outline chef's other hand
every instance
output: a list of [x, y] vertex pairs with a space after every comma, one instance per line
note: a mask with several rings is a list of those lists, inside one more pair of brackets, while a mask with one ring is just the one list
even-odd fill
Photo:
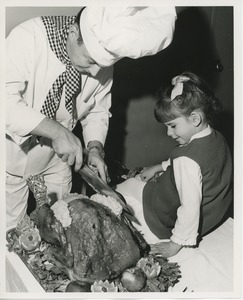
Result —
[[103, 146], [100, 142], [96, 141], [91, 141], [93, 142], [89, 142], [88, 147], [88, 156], [87, 163], [93, 170], [97, 172], [101, 179], [106, 183], [110, 181], [108, 173], [107, 167], [104, 161], [104, 153]]

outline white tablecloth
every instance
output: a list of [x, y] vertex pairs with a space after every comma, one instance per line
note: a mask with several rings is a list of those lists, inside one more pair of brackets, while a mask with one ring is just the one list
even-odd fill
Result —
[[6, 283], [6, 292], [22, 292], [45, 293], [44, 289], [41, 286], [29, 270], [25, 265], [18, 255], [13, 252], [8, 252], [8, 250], [6, 250], [6, 261], [5, 268], [6, 277], [5, 275]]
[[198, 248], [192, 249], [188, 248], [184, 248], [176, 255], [170, 258], [170, 262], [176, 262], [180, 265], [180, 269], [182, 273], [182, 277], [179, 282], [170, 290], [173, 292], [182, 292], [187, 288], [186, 292], [229, 292], [233, 292], [234, 277], [233, 274], [234, 259], [233, 242], [233, 219], [230, 218], [218, 228], [203, 238]]

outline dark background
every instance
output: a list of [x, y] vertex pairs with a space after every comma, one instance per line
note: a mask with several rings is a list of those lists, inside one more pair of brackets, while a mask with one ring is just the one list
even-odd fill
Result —
[[127, 58], [120, 61], [115, 65], [115, 71], [112, 100], [113, 104], [111, 111], [113, 115], [107, 140], [106, 147], [107, 156], [122, 161], [131, 168], [142, 165], [153, 163], [160, 158], [166, 158], [172, 146], [162, 129], [153, 119], [153, 110], [154, 102], [152, 97], [161, 85], [169, 82], [173, 76], [178, 75], [184, 71], [191, 71], [203, 77], [210, 84], [216, 95], [221, 101], [224, 107], [223, 111], [216, 123], [216, 128], [223, 133], [227, 140], [233, 155], [233, 110], [234, 106], [233, 85], [233, 7], [181, 7], [177, 9], [178, 14], [173, 41], [169, 47], [154, 56], [134, 60]]

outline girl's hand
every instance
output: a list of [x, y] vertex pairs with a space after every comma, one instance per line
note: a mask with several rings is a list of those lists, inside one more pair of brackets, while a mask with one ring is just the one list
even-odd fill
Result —
[[142, 181], [146, 181], [146, 182], [152, 179], [157, 173], [162, 171], [162, 167], [160, 163], [159, 165], [149, 166], [151, 167], [145, 167], [140, 173], [140, 177]]
[[172, 241], [168, 242], [162, 242], [154, 244], [151, 245], [151, 253], [157, 254], [161, 254], [162, 256], [166, 258], [176, 255], [182, 247], [181, 245], [177, 244]]

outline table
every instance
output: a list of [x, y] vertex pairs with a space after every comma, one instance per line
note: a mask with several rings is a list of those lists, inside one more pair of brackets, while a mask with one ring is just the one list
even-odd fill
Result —
[[[233, 219], [230, 218], [217, 229], [203, 238], [198, 248], [194, 249], [188, 248], [184, 248], [176, 255], [168, 259], [172, 262], [177, 262], [180, 266], [182, 277], [178, 283], [168, 291], [171, 293], [182, 293], [186, 288], [186, 292], [213, 292], [230, 293], [233, 291], [234, 279], [233, 265], [234, 248], [233, 250], [234, 223]], [[19, 257], [15, 253], [11, 253], [6, 250], [6, 292], [15, 292], [46, 293], [40, 285]]]

